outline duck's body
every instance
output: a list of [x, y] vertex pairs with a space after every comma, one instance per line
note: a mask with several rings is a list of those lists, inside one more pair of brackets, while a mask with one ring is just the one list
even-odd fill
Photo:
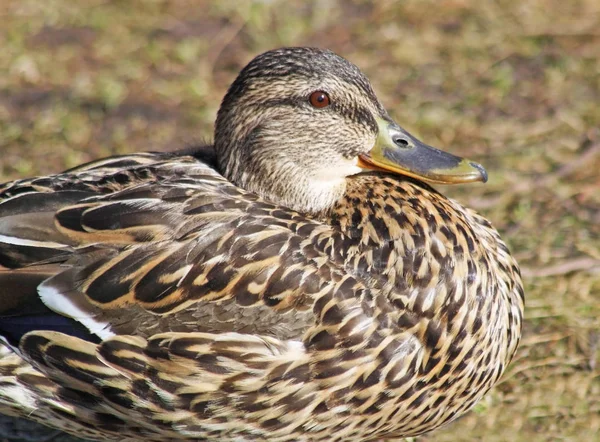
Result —
[[[220, 147], [170, 154], [140, 154], [98, 161], [58, 175], [9, 183], [0, 189], [0, 328], [11, 346], [0, 347], [0, 412], [24, 416], [88, 438], [137, 441], [192, 440], [246, 441], [357, 441], [422, 434], [467, 411], [498, 380], [517, 349], [521, 328], [523, 293], [517, 265], [488, 221], [414, 179], [378, 172], [341, 177], [342, 181], [327, 178], [319, 187], [319, 197], [293, 210], [281, 203], [294, 196], [293, 189], [273, 188], [264, 179], [258, 186], [219, 158]], [[344, 159], [337, 170], [353, 168]], [[249, 183], [244, 190], [230, 181]]]

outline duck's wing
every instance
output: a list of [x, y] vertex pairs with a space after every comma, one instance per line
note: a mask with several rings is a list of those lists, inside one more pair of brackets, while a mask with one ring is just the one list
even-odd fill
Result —
[[[144, 154], [101, 161], [54, 177], [17, 182], [5, 186], [0, 195], [0, 313], [5, 328], [19, 321], [21, 333], [34, 329], [66, 330], [72, 322], [64, 323], [63, 317], [75, 320], [100, 339], [120, 334], [150, 335], [167, 331], [235, 332], [264, 334], [285, 339], [298, 338], [315, 322], [313, 307], [316, 295], [346, 280], [349, 276], [323, 252], [331, 228], [293, 212], [282, 210], [229, 183], [209, 165], [191, 156], [167, 156], [159, 154]], [[42, 324], [22, 325], [23, 317], [35, 313]], [[356, 294], [348, 283], [348, 297]], [[74, 326], [72, 334], [85, 338]]]

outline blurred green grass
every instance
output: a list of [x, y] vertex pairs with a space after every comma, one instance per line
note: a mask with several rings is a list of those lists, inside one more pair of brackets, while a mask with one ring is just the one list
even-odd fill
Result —
[[520, 351], [503, 380], [469, 415], [419, 441], [596, 441], [600, 430], [600, 378], [598, 348], [600, 337], [600, 4], [595, 0], [470, 1], [466, 0], [382, 2], [352, 1], [157, 1], [134, 2], [94, 0], [78, 3], [67, 0], [32, 1], [4, 0], [0, 7], [0, 181], [59, 171], [97, 157], [133, 151], [174, 149], [210, 138], [215, 114], [225, 90], [242, 66], [259, 53], [278, 46], [305, 45], [328, 47], [354, 62], [370, 77], [379, 96], [399, 123], [429, 143], [482, 162], [491, 176], [487, 184], [441, 190], [491, 218], [523, 266], [527, 300], [525, 333]]

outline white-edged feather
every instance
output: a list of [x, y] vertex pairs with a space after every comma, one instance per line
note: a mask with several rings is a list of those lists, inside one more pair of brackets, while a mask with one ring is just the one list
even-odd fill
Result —
[[98, 321], [91, 313], [85, 311], [78, 306], [67, 296], [59, 291], [53, 286], [48, 283], [51, 279], [44, 282], [38, 286], [38, 294], [46, 306], [57, 313], [76, 320], [86, 327], [92, 333], [104, 340], [116, 335], [110, 329], [110, 323]]
[[52, 248], [65, 248], [69, 246], [57, 242], [49, 241], [40, 241], [32, 240], [11, 236], [4, 235], [0, 234], [0, 243], [2, 243], [19, 246], [37, 247]]

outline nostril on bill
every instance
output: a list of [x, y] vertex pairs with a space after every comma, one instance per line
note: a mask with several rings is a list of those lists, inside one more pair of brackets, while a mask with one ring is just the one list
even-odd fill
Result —
[[393, 142], [397, 145], [401, 147], [407, 147], [410, 145], [409, 141], [404, 138], [398, 136], [393, 138]]

